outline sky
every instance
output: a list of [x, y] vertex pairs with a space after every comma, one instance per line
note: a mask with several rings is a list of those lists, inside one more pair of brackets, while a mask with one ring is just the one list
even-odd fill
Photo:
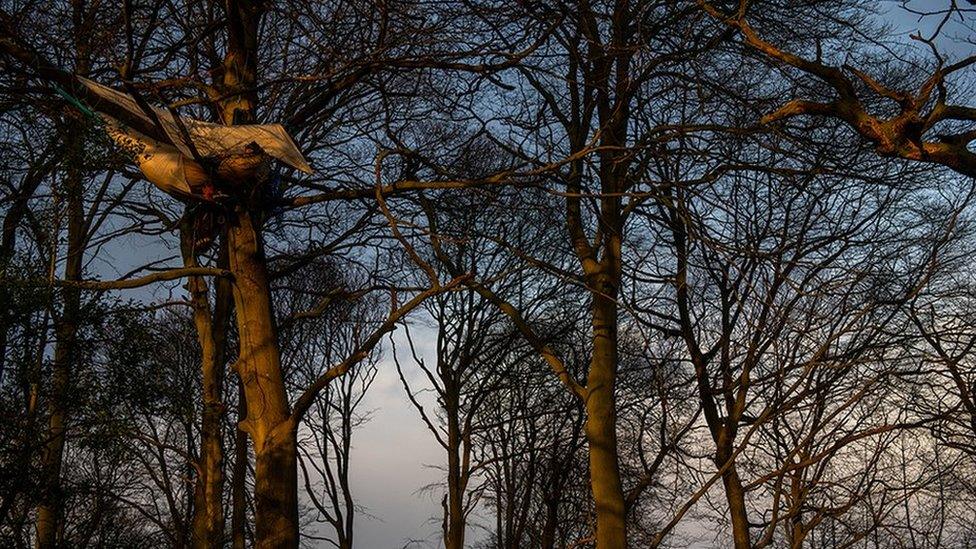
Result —
[[[440, 521], [431, 519], [440, 514], [440, 495], [423, 488], [443, 481], [443, 473], [435, 467], [444, 461], [442, 449], [420, 419], [418, 412], [408, 401], [388, 350], [377, 366], [377, 376], [364, 401], [364, 408], [374, 411], [371, 420], [354, 434], [351, 475], [356, 499], [372, 517], [363, 517], [355, 531], [355, 546], [360, 547], [386, 549], [406, 547], [435, 547], [439, 542]], [[422, 344], [431, 339], [429, 330], [411, 329], [415, 342], [426, 359], [432, 360], [430, 346]], [[411, 386], [420, 386], [420, 373], [410, 360], [400, 360]], [[401, 340], [396, 347], [401, 350], [407, 347]]]

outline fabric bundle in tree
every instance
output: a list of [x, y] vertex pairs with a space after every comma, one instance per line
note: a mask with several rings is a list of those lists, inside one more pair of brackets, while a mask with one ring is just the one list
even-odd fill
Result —
[[[111, 103], [143, 125], [158, 127], [167, 138], [165, 142], [148, 136], [132, 127], [133, 120], [128, 121], [100, 112], [109, 136], [132, 157], [148, 181], [167, 193], [182, 200], [209, 199], [209, 191], [218, 183], [224, 186], [263, 179], [268, 174], [270, 160], [275, 159], [304, 173], [312, 173], [312, 169], [281, 124], [258, 124], [226, 126], [175, 115], [170, 111], [155, 107], [142, 108], [134, 97], [84, 78], [78, 78], [100, 101]], [[207, 166], [202, 165], [195, 159], [201, 159]]]

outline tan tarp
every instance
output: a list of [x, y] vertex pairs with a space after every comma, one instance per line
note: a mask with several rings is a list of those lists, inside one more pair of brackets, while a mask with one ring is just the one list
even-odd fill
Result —
[[210, 178], [205, 169], [196, 162], [183, 154], [173, 146], [156, 141], [130, 129], [122, 129], [115, 120], [105, 117], [107, 121], [107, 130], [110, 137], [131, 155], [146, 179], [151, 183], [167, 193], [181, 199], [200, 197]]
[[[108, 115], [100, 115], [106, 120], [110, 137], [131, 154], [143, 173], [149, 181], [167, 193], [183, 198], [199, 195], [201, 187], [208, 181], [206, 172], [193, 158], [193, 153], [172, 113], [157, 107], [150, 107], [171, 143], [164, 143], [150, 138]], [[247, 146], [255, 142], [265, 153], [287, 165], [307, 173], [312, 173], [312, 169], [281, 124], [244, 125], [224, 126], [181, 116], [179, 120], [189, 136], [193, 146], [201, 157], [217, 159], [230, 156], [248, 154]], [[137, 103], [133, 97], [79, 76], [80, 81], [101, 99], [113, 103], [147, 124], [155, 125], [151, 118]]]

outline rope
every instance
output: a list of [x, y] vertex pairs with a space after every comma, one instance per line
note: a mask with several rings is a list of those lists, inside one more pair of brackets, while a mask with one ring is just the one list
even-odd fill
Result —
[[70, 104], [86, 115], [93, 119], [100, 121], [101, 119], [94, 111], [84, 104], [76, 97], [69, 93], [56, 83], [51, 82], [55, 91], [61, 96]]

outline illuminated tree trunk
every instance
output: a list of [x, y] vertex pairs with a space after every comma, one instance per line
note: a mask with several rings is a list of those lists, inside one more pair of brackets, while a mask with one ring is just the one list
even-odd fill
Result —
[[[222, 501], [224, 480], [223, 467], [224, 458], [222, 420], [224, 410], [223, 391], [226, 334], [230, 304], [232, 299], [229, 281], [223, 278], [216, 279], [215, 305], [211, 313], [208, 285], [202, 277], [191, 277], [187, 282], [195, 325], [201, 350], [202, 406], [200, 456], [194, 494], [194, 512], [192, 521], [193, 545], [199, 549], [222, 546], [225, 522]], [[185, 266], [198, 267], [194, 246], [196, 238], [190, 221], [184, 226], [183, 239], [183, 253]], [[226, 253], [221, 253], [221, 267], [226, 267]]]
[[621, 549], [626, 547], [626, 524], [625, 501], [619, 470], [616, 429], [615, 386], [617, 363], [617, 307], [613, 294], [594, 293], [594, 302], [592, 308], [592, 329], [593, 353], [587, 378], [585, 407], [587, 414], [585, 429], [589, 448], [590, 480], [596, 515], [596, 548], [601, 549]]
[[733, 541], [735, 549], [747, 549], [751, 547], [747, 509], [745, 503], [745, 493], [734, 464], [722, 475], [723, 483], [730, 512], [732, 527]]
[[[236, 367], [246, 396], [247, 416], [240, 426], [250, 436], [255, 454], [255, 546], [259, 548], [298, 548], [297, 473], [297, 437], [295, 421], [291, 420], [280, 362], [280, 357], [261, 233], [261, 221], [264, 204], [260, 203], [261, 187], [267, 181], [233, 182], [241, 191], [238, 205], [227, 214], [229, 267], [234, 277], [234, 300], [239, 337], [239, 356]], [[265, 4], [259, 1], [228, 0], [226, 5], [227, 25], [227, 49], [223, 64], [221, 85], [228, 96], [220, 103], [225, 124], [253, 123], [257, 102], [256, 84], [257, 80], [258, 30]]]
[[298, 547], [298, 536], [296, 438], [295, 424], [291, 419], [280, 364], [280, 358], [264, 255], [258, 226], [253, 213], [239, 207], [233, 214], [228, 231], [229, 266], [234, 278], [234, 298], [240, 343], [237, 370], [246, 395], [247, 415], [240, 428], [248, 433], [253, 443], [255, 455], [255, 543], [258, 548]]
[[[736, 465], [733, 461], [722, 473], [722, 479], [729, 511], [732, 528], [733, 546], [737, 549], [748, 549], [751, 545], [749, 528], [748, 513], [745, 501], [745, 491], [737, 471]], [[723, 425], [721, 420], [712, 419], [712, 432], [718, 433], [716, 440], [717, 449], [715, 462], [717, 467], [722, 468], [733, 458], [733, 447], [735, 436], [735, 432], [730, 425]], [[708, 414], [714, 419], [718, 415]]]

